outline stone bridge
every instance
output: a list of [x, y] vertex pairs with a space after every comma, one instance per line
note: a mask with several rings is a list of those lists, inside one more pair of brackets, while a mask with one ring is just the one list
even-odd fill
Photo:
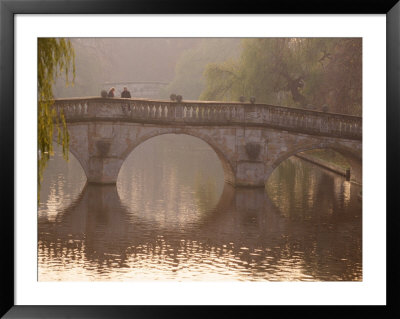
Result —
[[185, 134], [199, 138], [209, 144], [219, 157], [224, 171], [225, 181], [235, 186], [263, 187], [270, 174], [282, 161], [295, 154], [306, 150], [330, 148], [342, 154], [348, 161], [351, 167], [352, 179], [362, 183], [362, 118], [352, 116], [261, 104], [224, 102], [188, 101], [177, 102], [158, 100], [86, 97], [88, 98], [57, 99], [54, 104], [58, 113], [63, 112], [66, 118], [70, 139], [69, 151], [77, 158], [86, 174], [89, 183], [116, 183], [121, 166], [130, 153], [140, 144], [153, 137], [164, 134]]

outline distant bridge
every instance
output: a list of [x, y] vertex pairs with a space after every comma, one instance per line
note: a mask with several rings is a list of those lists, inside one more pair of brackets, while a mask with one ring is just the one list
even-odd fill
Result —
[[262, 187], [274, 169], [283, 161], [294, 154], [311, 149], [329, 148], [341, 153], [348, 161], [351, 166], [352, 178], [361, 183], [362, 179], [362, 118], [360, 117], [269, 105], [225, 102], [191, 101], [178, 102], [158, 100], [86, 97], [87, 98], [56, 99], [55, 106], [58, 112], [64, 112], [70, 137], [70, 151], [78, 159], [86, 174], [88, 182], [107, 184], [116, 183], [121, 166], [130, 153], [139, 145], [150, 138], [164, 134], [185, 134], [200, 138], [211, 146], [221, 161], [224, 171], [225, 181], [235, 186]]

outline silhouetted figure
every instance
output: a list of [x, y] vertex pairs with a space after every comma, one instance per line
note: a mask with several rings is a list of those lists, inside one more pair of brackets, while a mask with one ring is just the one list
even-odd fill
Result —
[[107, 97], [114, 97], [115, 88], [113, 86], [109, 91]]
[[121, 94], [121, 97], [124, 98], [131, 98], [130, 90], [129, 92], [127, 88], [128, 87], [124, 87], [124, 89]]
[[106, 98], [108, 94], [106, 90], [101, 90], [101, 97]]

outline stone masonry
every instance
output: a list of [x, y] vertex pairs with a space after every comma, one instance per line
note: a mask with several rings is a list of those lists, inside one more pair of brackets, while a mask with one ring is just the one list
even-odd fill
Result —
[[112, 184], [116, 183], [119, 171], [126, 158], [140, 144], [153, 137], [164, 134], [185, 134], [199, 138], [209, 144], [219, 157], [224, 171], [225, 181], [237, 187], [263, 187], [270, 174], [282, 161], [299, 152], [312, 149], [329, 148], [339, 152], [347, 158], [351, 167], [353, 181], [362, 182], [362, 120], [358, 117], [257, 104], [253, 105], [240, 103], [202, 102], [179, 102], [110, 98], [81, 98], [55, 101], [56, 111], [65, 113], [70, 139], [70, 151], [78, 160], [84, 169], [89, 183]]

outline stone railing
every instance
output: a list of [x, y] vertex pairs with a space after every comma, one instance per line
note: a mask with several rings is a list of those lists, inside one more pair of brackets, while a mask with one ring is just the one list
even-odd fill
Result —
[[205, 125], [224, 126], [228, 125], [273, 127], [279, 129], [309, 134], [356, 139], [362, 139], [362, 118], [360, 117], [284, 107], [261, 104], [254, 104], [226, 102], [188, 101], [177, 102], [158, 100], [110, 98], [99, 98], [84, 98], [56, 99], [55, 106], [57, 112], [63, 111], [68, 122], [87, 121], [102, 121], [107, 120], [152, 123], [184, 125]]

